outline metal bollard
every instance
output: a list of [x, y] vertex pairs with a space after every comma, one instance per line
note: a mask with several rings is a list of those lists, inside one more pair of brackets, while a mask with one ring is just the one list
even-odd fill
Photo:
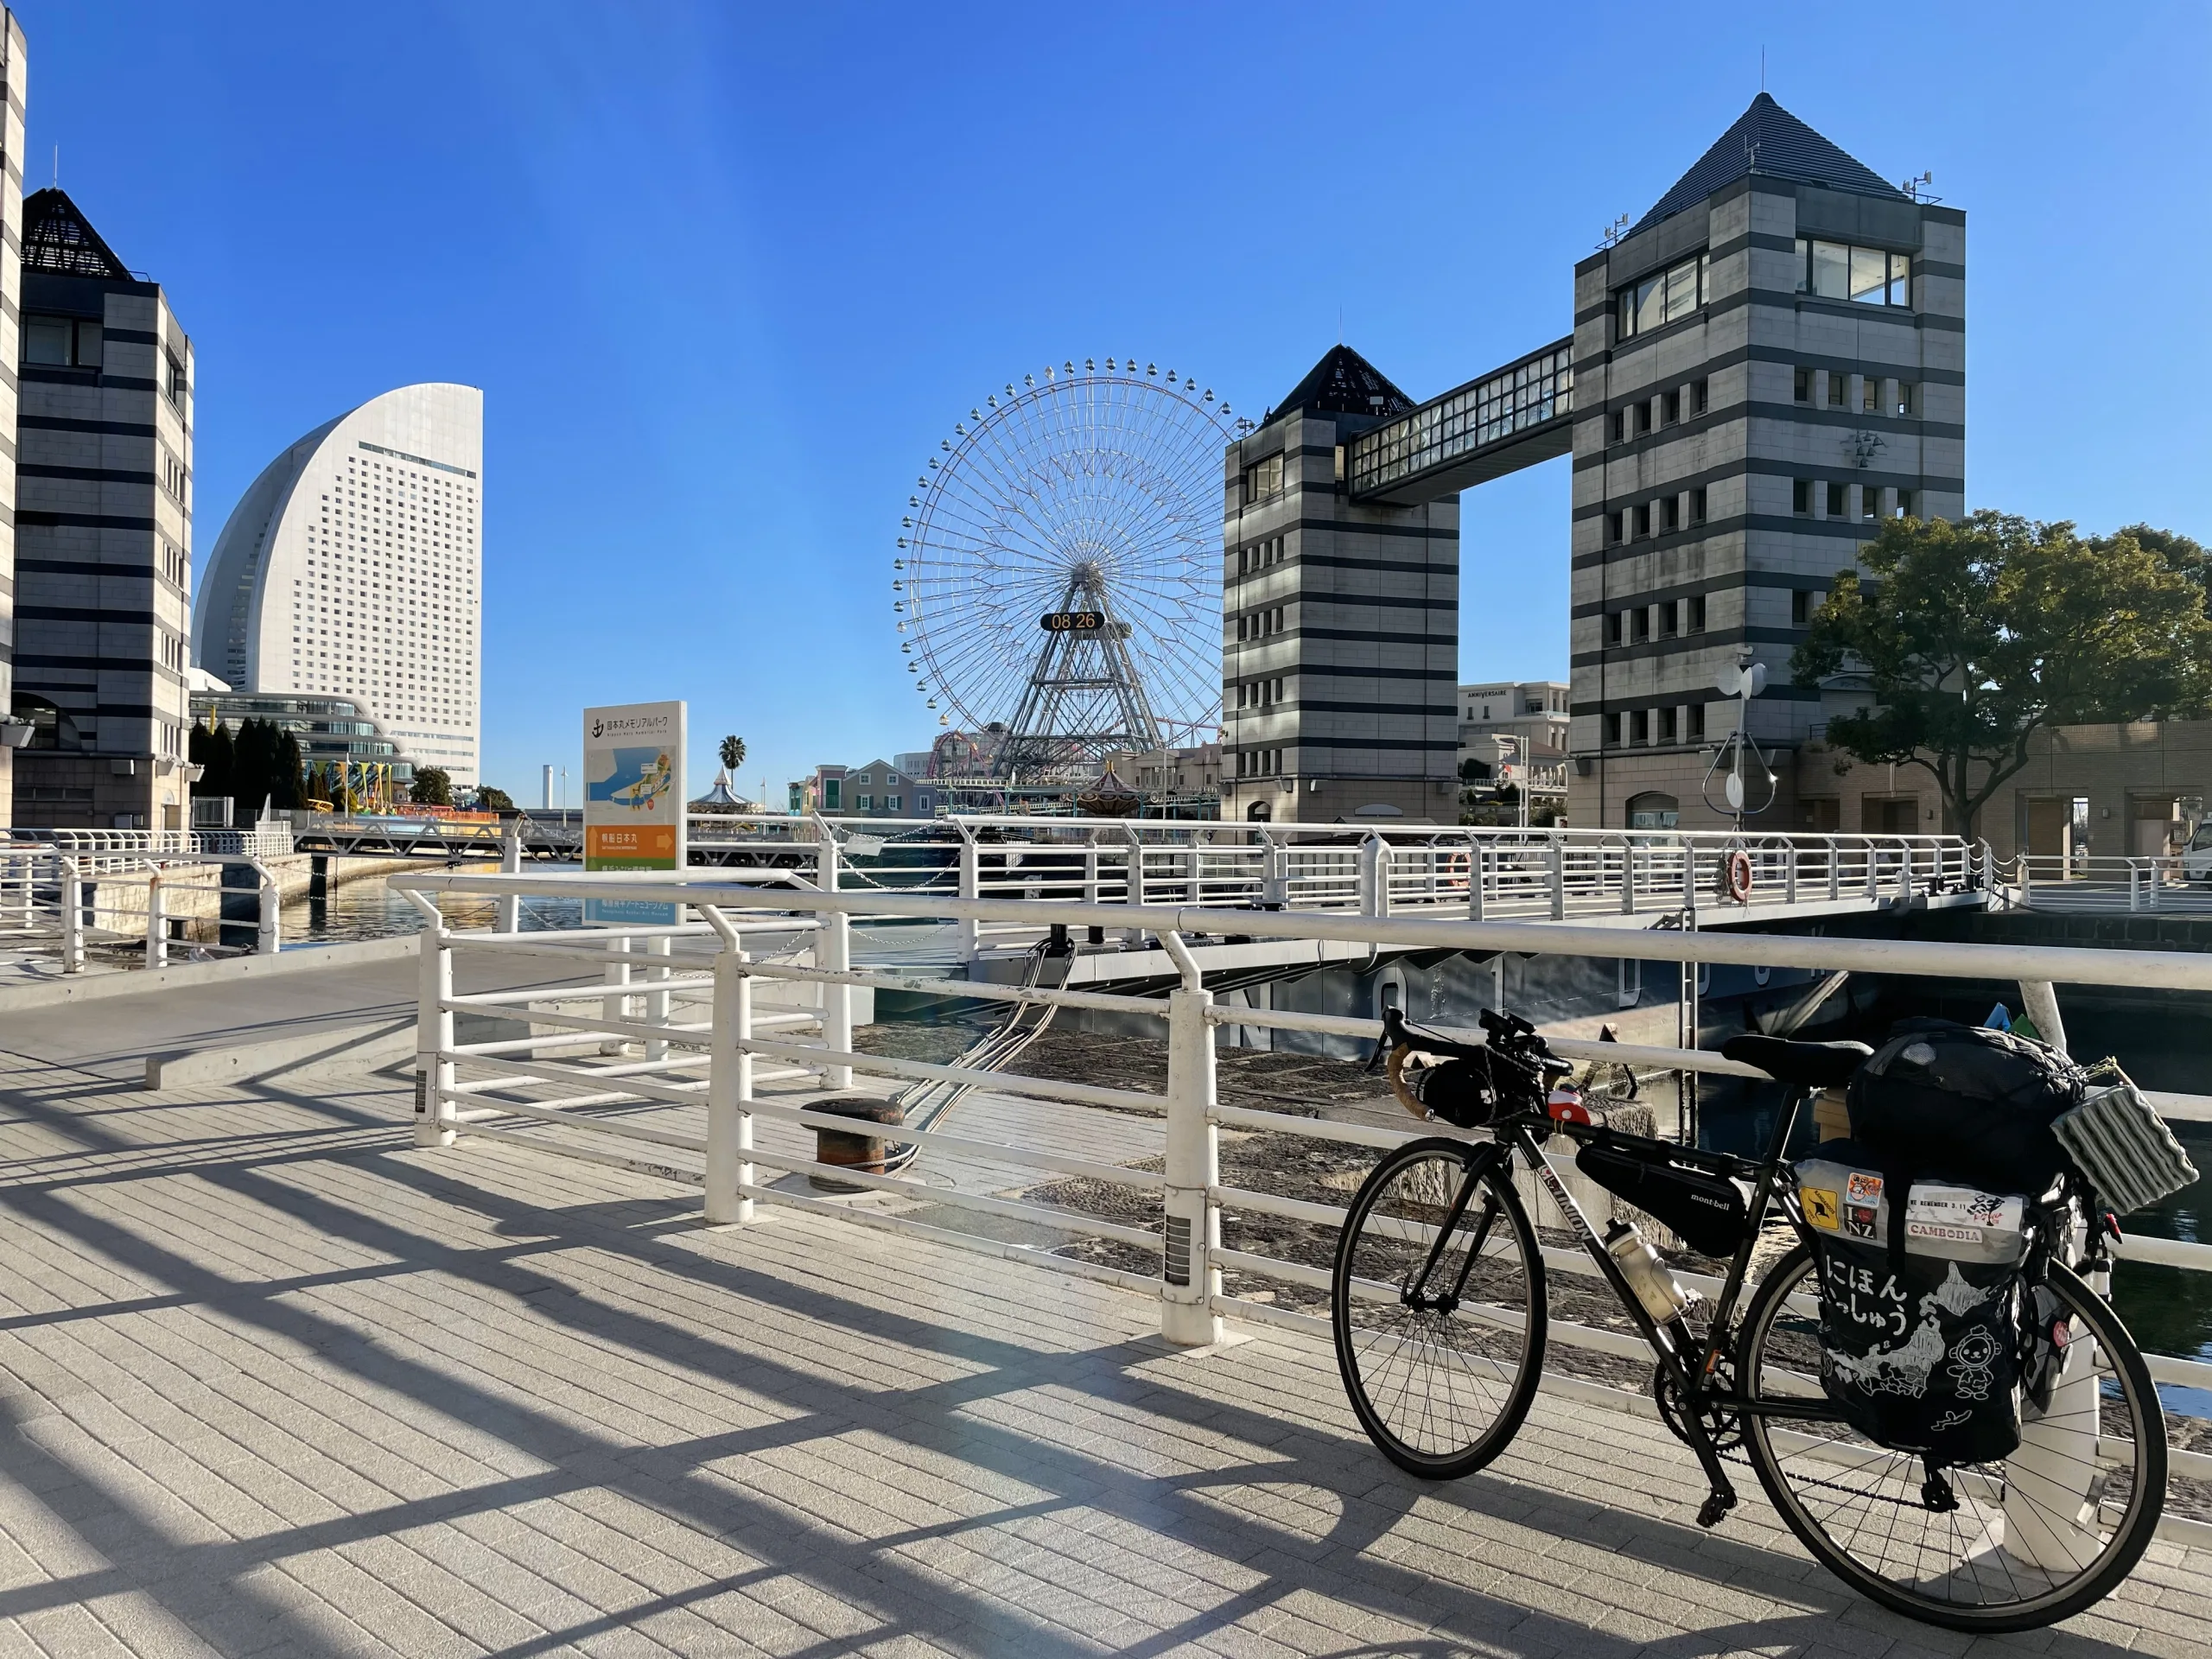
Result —
[[723, 947], [715, 960], [714, 1011], [709, 1062], [704, 1213], [709, 1226], [744, 1225], [754, 1220], [753, 1166], [747, 1155], [753, 1147], [753, 1116], [747, 1107], [753, 1097], [751, 1012], [752, 988], [748, 955], [738, 947], [737, 937], [720, 911], [702, 906], [702, 914], [723, 938]]
[[166, 966], [168, 958], [168, 939], [162, 887], [162, 871], [156, 867], [149, 871], [147, 885], [145, 966], [150, 969]]
[[275, 874], [258, 860], [249, 861], [259, 878], [257, 896], [258, 905], [256, 954], [276, 955], [281, 950], [281, 891]]
[[[503, 843], [500, 868], [503, 874], [516, 874], [520, 873], [522, 851], [520, 820], [511, 820]], [[497, 931], [505, 933], [519, 932], [521, 895], [518, 893], [507, 893], [498, 898]]]
[[454, 1137], [454, 1102], [450, 1092], [454, 1080], [454, 1065], [442, 1057], [454, 1047], [454, 1015], [448, 1006], [453, 995], [452, 954], [445, 925], [435, 906], [419, 894], [408, 894], [427, 913], [419, 962], [415, 1144], [423, 1147], [452, 1146]]

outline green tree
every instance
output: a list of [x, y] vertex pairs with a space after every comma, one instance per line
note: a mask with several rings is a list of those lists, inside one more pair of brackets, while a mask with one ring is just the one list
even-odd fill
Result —
[[418, 766], [415, 770], [410, 792], [410, 800], [416, 804], [444, 806], [452, 805], [450, 775], [445, 769], [434, 766]]
[[190, 737], [188, 753], [191, 762], [203, 766], [202, 778], [193, 787], [194, 794], [211, 799], [234, 794], [235, 741], [228, 727], [218, 721], [212, 726], [194, 725]]
[[718, 754], [721, 765], [734, 779], [746, 757], [747, 751], [744, 740], [734, 734], [722, 737], [718, 747]]
[[1853, 714], [1827, 721], [1828, 741], [1859, 761], [1921, 766], [1935, 778], [1950, 828], [1972, 836], [1982, 806], [2028, 762], [2032, 736], [2044, 727], [2201, 714], [2212, 688], [2212, 621], [2206, 616], [2204, 551], [2186, 539], [2136, 526], [2085, 541], [2070, 523], [2039, 523], [1984, 510], [1959, 521], [1891, 520], [1859, 553], [1861, 570], [1842, 570], [1793, 658], [1793, 673], [1801, 684], [1847, 672], [1859, 677], [1866, 700]]
[[270, 803], [272, 809], [283, 810], [297, 810], [305, 807], [304, 760], [296, 734], [288, 730], [279, 733]]
[[495, 786], [482, 784], [475, 791], [475, 807], [477, 810], [512, 812], [516, 810], [512, 798], [506, 791]]

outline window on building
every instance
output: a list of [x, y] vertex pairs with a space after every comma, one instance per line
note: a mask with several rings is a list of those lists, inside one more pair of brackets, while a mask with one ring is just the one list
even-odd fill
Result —
[[181, 410], [185, 399], [187, 386], [184, 367], [180, 359], [173, 353], [165, 353], [167, 374], [165, 389], [166, 394], [172, 404]]
[[25, 315], [22, 327], [22, 361], [30, 365], [97, 368], [101, 365], [103, 345], [102, 325], [96, 321], [66, 317]]
[[1878, 517], [1880, 493], [1879, 486], [1870, 485], [1862, 486], [1860, 493], [1860, 517], [1865, 519], [1873, 519]]
[[[1604, 635], [1605, 645], [1618, 646], [1623, 644], [1624, 613], [1608, 612], [1604, 615]], [[1488, 706], [1484, 705], [1483, 718], [1487, 721], [1490, 717]]]
[[1828, 482], [1826, 486], [1826, 516], [1832, 518], [1840, 518], [1847, 516], [1847, 486], [1838, 482]]
[[1693, 412], [1698, 416], [1707, 413], [1709, 406], [1709, 384], [1707, 378], [1700, 378], [1692, 383]]
[[1799, 263], [1798, 292], [1817, 297], [1902, 308], [1910, 306], [1910, 254], [1800, 237], [1796, 243]]
[[1694, 703], [1686, 709], [1687, 723], [1686, 741], [1701, 741], [1706, 735], [1706, 710], [1703, 703]]
[[1624, 539], [1624, 513], [1617, 510], [1605, 515], [1606, 537], [1609, 543], [1617, 544]]
[[1677, 495], [1670, 494], [1662, 499], [1662, 529], [1671, 533], [1681, 529], [1681, 498]]
[[1616, 410], [1609, 416], [1608, 435], [1610, 442], [1617, 444], [1625, 442], [1627, 435], [1627, 414], [1625, 410]]
[[1917, 387], [1915, 383], [1899, 382], [1893, 412], [1897, 416], [1908, 417], [1917, 414]]
[[1790, 591], [1791, 624], [1796, 626], [1805, 626], [1814, 608], [1811, 592], [1798, 588]]
[[1915, 493], [1908, 489], [1901, 488], [1897, 492], [1897, 503], [1896, 516], [1900, 518], [1909, 518], [1914, 517], [1914, 506]]
[[884, 776], [884, 784], [894, 785], [900, 782], [898, 774], [893, 771], [887, 771]]
[[1650, 741], [1649, 711], [1639, 709], [1630, 712], [1630, 746], [1634, 747], [1648, 746]]
[[1693, 595], [1686, 601], [1685, 632], [1702, 632], [1706, 626], [1706, 599], [1704, 595]]
[[1813, 480], [1799, 479], [1792, 481], [1792, 512], [1798, 516], [1809, 516], [1812, 512]]
[[1815, 371], [1807, 367], [1798, 367], [1794, 370], [1793, 388], [1795, 401], [1801, 404], [1808, 404], [1813, 401]]
[[1662, 423], [1670, 425], [1678, 423], [1681, 417], [1681, 395], [1679, 390], [1667, 391], [1662, 397]]
[[1639, 401], [1634, 407], [1636, 430], [1639, 436], [1648, 435], [1652, 429], [1652, 401], [1648, 398]]
[[1709, 258], [1701, 253], [1619, 290], [1616, 299], [1619, 339], [1626, 340], [1689, 316], [1710, 298]]
[[873, 784], [873, 773], [869, 772], [864, 772], [857, 775], [855, 781], [861, 785], [868, 785]]
[[1284, 486], [1284, 457], [1279, 453], [1245, 468], [1243, 474], [1243, 499], [1248, 505], [1270, 498], [1281, 493]]
[[1649, 639], [1651, 633], [1651, 607], [1637, 607], [1631, 613], [1633, 620], [1634, 637], [1637, 643], [1644, 643]]
[[1692, 524], [1701, 525], [1707, 522], [1708, 508], [1708, 496], [1707, 486], [1695, 486], [1690, 493], [1690, 513]]
[[1845, 408], [1847, 399], [1847, 376], [1838, 371], [1830, 371], [1827, 375], [1827, 402], [1830, 407]]
[[824, 810], [833, 811], [841, 810], [842, 780], [837, 779], [829, 779], [823, 781], [822, 792]]
[[874, 809], [874, 797], [868, 793], [859, 793], [855, 798], [855, 808], [861, 811], [868, 811]]
[[1652, 527], [1652, 515], [1650, 504], [1646, 503], [1633, 508], [1634, 535], [1639, 539], [1650, 537]]
[[1621, 746], [1623, 728], [1622, 717], [1618, 712], [1606, 714], [1603, 718], [1604, 744], [1607, 747], [1617, 747]]
[[896, 794], [891, 794], [885, 797], [885, 808], [887, 811], [897, 812], [902, 809], [902, 796]]
[[1861, 411], [1870, 413], [1878, 412], [1881, 407], [1880, 391], [1880, 377], [1869, 374], [1862, 378]]
[[1658, 710], [1658, 728], [1657, 740], [1659, 743], [1670, 745], [1677, 741], [1677, 709], [1672, 706]]
[[1659, 631], [1662, 638], [1674, 638], [1677, 632], [1678, 601], [1662, 601], [1659, 607]]

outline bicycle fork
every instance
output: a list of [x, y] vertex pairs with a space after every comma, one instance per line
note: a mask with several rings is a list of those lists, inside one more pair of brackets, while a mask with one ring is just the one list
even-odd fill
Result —
[[1623, 1306], [1640, 1328], [1660, 1367], [1672, 1379], [1677, 1390], [1681, 1430], [1708, 1481], [1709, 1493], [1696, 1517], [1700, 1527], [1714, 1528], [1738, 1500], [1699, 1408], [1705, 1378], [1696, 1374], [1694, 1338], [1679, 1315], [1662, 1325], [1651, 1319], [1574, 1197], [1553, 1168], [1534, 1132], [1523, 1130], [1518, 1144], [1535, 1177], [1564, 1216]]

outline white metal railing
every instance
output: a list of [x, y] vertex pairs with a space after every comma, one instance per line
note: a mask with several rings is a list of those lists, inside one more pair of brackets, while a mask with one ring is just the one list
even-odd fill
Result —
[[[1221, 930], [1219, 912], [1203, 905], [1109, 905], [846, 889], [834, 841], [822, 847], [810, 882], [696, 871], [679, 880], [406, 871], [390, 879], [424, 912], [416, 1133], [423, 1145], [449, 1145], [460, 1131], [700, 1184], [709, 1224], [747, 1224], [761, 1203], [821, 1211], [1119, 1284], [1160, 1299], [1165, 1333], [1181, 1343], [1213, 1341], [1225, 1316], [1326, 1332], [1320, 1318], [1223, 1290], [1224, 1269], [1325, 1294], [1327, 1275], [1316, 1266], [1223, 1244], [1224, 1207], [1333, 1230], [1339, 1206], [1223, 1184], [1216, 1133], [1223, 1127], [1380, 1150], [1425, 1132], [1223, 1105], [1215, 1089], [1215, 1031], [1225, 1025], [1372, 1039], [1375, 1020], [1218, 1004], [1184, 936]], [[1654, 930], [1286, 910], [1242, 916], [1237, 931], [1272, 940], [1356, 941], [1406, 950], [1516, 952], [2016, 981], [2039, 1027], [2063, 1048], [2066, 1039], [2053, 982], [2212, 990], [2212, 955]], [[1078, 1175], [1143, 1194], [1160, 1205], [1157, 1230], [1039, 1202], [818, 1162], [799, 1142], [800, 1130], [855, 1128], [851, 1119], [814, 1109], [811, 1094], [860, 1086], [880, 1094], [918, 1078], [963, 1082], [1005, 1096], [1158, 1121], [1144, 1147], [1162, 1160], [1157, 1172], [1080, 1153], [1035, 1129], [1001, 1139], [870, 1122], [868, 1135], [1055, 1176]], [[1037, 1077], [862, 1053], [853, 1048], [853, 995], [861, 989], [1103, 1010], [1160, 1023], [1169, 1047], [1166, 1090]], [[1173, 964], [1179, 987], [1165, 999], [987, 983], [944, 971], [855, 964], [849, 955], [853, 920], [922, 917], [987, 930], [1067, 924], [1149, 938]], [[690, 906], [702, 920], [673, 928], [588, 930], [561, 936], [455, 931], [436, 912], [437, 893], [646, 899]], [[815, 1175], [1142, 1250], [1159, 1257], [1158, 1270], [1141, 1273], [882, 1212], [849, 1210], [775, 1184], [785, 1174]], [[470, 995], [455, 990], [455, 958], [520, 953], [578, 964], [575, 978], [532, 990]], [[1557, 1040], [1564, 1057], [1711, 1075], [1760, 1075], [1709, 1051]], [[2212, 1245], [2129, 1237], [2126, 1258], [2212, 1272]], [[454, 1015], [473, 1011], [528, 1020], [530, 1036], [456, 1042]], [[2152, 1375], [2165, 1383], [2212, 1388], [2212, 1363], [2181, 1356], [2152, 1356]], [[1606, 1352], [1643, 1351], [1618, 1332], [1556, 1320], [1560, 1342]], [[2212, 1096], [2154, 1092], [2152, 1101], [2171, 1119], [2212, 1122]], [[1630, 1410], [1637, 1399], [1564, 1375], [1547, 1383]], [[1570, 1274], [1595, 1271], [1576, 1251], [1546, 1250], [1549, 1265]], [[2177, 1469], [2212, 1478], [2212, 1457], [2177, 1452]], [[651, 950], [644, 987], [626, 976]]]
[[2033, 909], [2063, 912], [2111, 912], [2212, 914], [2212, 861], [2198, 855], [2193, 873], [2190, 858], [2180, 855], [2103, 856], [2020, 855], [2012, 861], [2012, 874], [2024, 904]]
[[[0, 937], [56, 953], [66, 975], [83, 970], [91, 944], [143, 940], [144, 966], [161, 967], [195, 922], [219, 931], [228, 920], [221, 913], [225, 895], [253, 895], [253, 953], [274, 953], [281, 948], [281, 894], [277, 876], [261, 858], [239, 852], [192, 851], [156, 842], [133, 847], [105, 840], [109, 836], [169, 836], [181, 832], [46, 831], [48, 835], [81, 835], [86, 839], [69, 844], [21, 840], [0, 841]], [[180, 887], [214, 897], [215, 914], [195, 914], [175, 901]], [[252, 874], [251, 889], [225, 886], [222, 871], [243, 867]], [[213, 880], [194, 878], [201, 870], [213, 874]]]
[[[1986, 845], [1955, 836], [1823, 835], [1241, 823], [966, 815], [935, 819], [741, 814], [693, 819], [695, 843], [804, 849], [833, 841], [856, 882], [913, 894], [967, 898], [1050, 898], [1091, 903], [1344, 910], [1371, 916], [1414, 913], [1480, 920], [1675, 913], [1713, 922], [1765, 907], [1866, 906], [1989, 892], [1996, 874]], [[970, 957], [995, 939], [1033, 935], [1030, 925], [983, 922], [963, 925], [963, 955]]]

